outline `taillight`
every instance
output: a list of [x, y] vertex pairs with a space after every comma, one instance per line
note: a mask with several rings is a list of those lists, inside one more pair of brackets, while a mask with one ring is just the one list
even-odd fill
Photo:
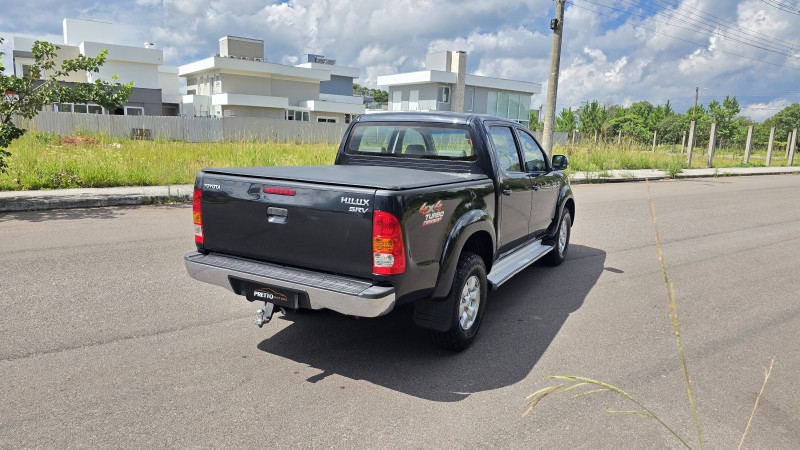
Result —
[[397, 218], [388, 212], [375, 210], [373, 217], [373, 273], [379, 275], [390, 275], [404, 273], [406, 265], [403, 239], [401, 226]]
[[194, 189], [193, 194], [193, 220], [195, 232], [195, 240], [196, 244], [201, 245], [204, 243], [203, 229], [202, 224], [202, 189]]

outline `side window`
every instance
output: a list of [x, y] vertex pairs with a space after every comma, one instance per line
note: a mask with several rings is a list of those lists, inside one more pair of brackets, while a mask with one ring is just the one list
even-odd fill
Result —
[[521, 166], [518, 152], [511, 128], [500, 126], [492, 126], [489, 130], [494, 150], [496, 154], [501, 169], [507, 172], [521, 172]]
[[518, 131], [518, 134], [522, 148], [526, 172], [548, 171], [545, 157], [543, 152], [532, 136], [522, 131]]

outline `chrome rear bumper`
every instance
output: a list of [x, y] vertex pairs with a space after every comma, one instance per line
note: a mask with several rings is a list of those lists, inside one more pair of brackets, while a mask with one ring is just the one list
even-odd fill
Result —
[[270, 286], [307, 293], [310, 309], [329, 309], [343, 314], [361, 317], [375, 317], [383, 315], [391, 311], [395, 303], [395, 292], [393, 287], [376, 286], [363, 280], [292, 268], [236, 257], [213, 254], [206, 255], [196, 252], [188, 252], [183, 256], [187, 272], [194, 279], [222, 287], [236, 293], [231, 282], [231, 278], [248, 281]]

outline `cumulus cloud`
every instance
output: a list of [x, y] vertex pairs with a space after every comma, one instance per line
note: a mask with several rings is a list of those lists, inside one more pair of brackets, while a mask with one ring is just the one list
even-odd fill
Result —
[[[497, 0], [493, 2], [464, 2], [460, 0], [225, 0], [138, 0], [129, 3], [82, 0], [39, 0], [34, 15], [25, 2], [7, 2], [0, 20], [0, 36], [61, 36], [61, 19], [72, 16], [134, 25], [145, 38], [165, 50], [165, 63], [178, 66], [218, 52], [218, 39], [226, 34], [264, 39], [267, 60], [289, 64], [302, 60], [303, 53], [324, 54], [342, 64], [361, 68], [361, 83], [374, 87], [377, 76], [422, 69], [427, 51], [468, 50], [468, 71], [475, 74], [543, 83], [543, 92], [533, 104], [541, 103], [547, 88], [552, 33], [548, 25], [554, 13], [552, 0]], [[645, 99], [657, 104], [670, 100], [677, 110], [685, 110], [693, 101], [694, 87], [711, 88], [701, 102], [734, 94], [756, 105], [770, 105], [776, 99], [800, 101], [795, 84], [800, 67], [800, 17], [780, 11], [759, 0], [682, 0], [675, 2], [613, 2], [614, 10], [586, 0], [573, 0], [566, 7], [558, 109], [593, 100], [622, 104]], [[742, 41], [773, 49], [789, 49], [784, 55], [747, 45]], [[10, 54], [9, 41], [3, 48]]]

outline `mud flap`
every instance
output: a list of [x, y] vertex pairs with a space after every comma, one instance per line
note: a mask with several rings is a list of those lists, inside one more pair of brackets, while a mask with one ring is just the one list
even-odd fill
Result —
[[417, 301], [414, 305], [414, 323], [416, 326], [441, 332], [447, 332], [451, 327], [451, 322], [453, 319], [453, 311], [455, 307], [452, 297], [440, 300], [425, 300]]

